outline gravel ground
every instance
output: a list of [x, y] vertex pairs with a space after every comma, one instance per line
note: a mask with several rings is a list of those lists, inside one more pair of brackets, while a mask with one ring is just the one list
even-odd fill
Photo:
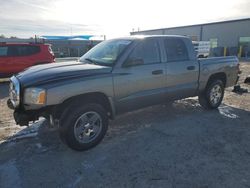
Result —
[[[227, 89], [223, 103], [218, 110], [207, 111], [200, 107], [196, 97], [178, 101], [171, 105], [161, 105], [147, 108], [123, 115], [112, 121], [105, 139], [96, 147], [91, 150], [83, 152], [75, 152], [60, 142], [57, 132], [52, 129], [48, 128], [46, 121], [42, 120], [33, 124], [28, 128], [15, 126], [12, 116], [12, 111], [5, 107], [8, 93], [8, 84], [3, 82], [0, 86], [0, 138], [1, 142], [0, 147], [0, 187], [89, 187], [178, 187], [193, 187], [201, 188], [216, 187], [220, 188], [225, 187], [239, 188], [244, 187], [250, 187], [250, 93], [238, 94], [231, 92], [232, 88]], [[241, 63], [242, 75], [240, 82], [250, 73], [250, 63]], [[250, 91], [250, 85], [241, 85]]]

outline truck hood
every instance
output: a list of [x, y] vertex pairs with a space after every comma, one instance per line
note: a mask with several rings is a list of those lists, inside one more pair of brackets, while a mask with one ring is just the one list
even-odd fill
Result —
[[70, 81], [71, 80], [85, 78], [83, 77], [96, 76], [102, 74], [107, 74], [111, 73], [112, 69], [111, 67], [84, 63], [82, 62], [71, 61], [71, 62], [56, 63], [52, 63], [48, 64], [34, 66], [29, 68], [22, 72], [16, 75], [17, 78], [20, 82], [23, 87], [40, 85], [44, 84], [48, 84], [52, 82]]

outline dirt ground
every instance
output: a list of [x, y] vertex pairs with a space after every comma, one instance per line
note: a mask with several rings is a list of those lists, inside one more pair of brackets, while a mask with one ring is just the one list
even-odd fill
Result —
[[[112, 121], [105, 139], [96, 147], [88, 151], [82, 152], [73, 151], [60, 142], [56, 130], [48, 128], [46, 121], [41, 120], [27, 128], [15, 126], [12, 116], [12, 111], [5, 107], [8, 93], [8, 83], [0, 83], [0, 187], [85, 187], [89, 188], [94, 187], [162, 187], [185, 188], [189, 187], [196, 188], [222, 187], [237, 188], [250, 187], [250, 93], [237, 94], [232, 92], [232, 88], [227, 89], [223, 103], [218, 110], [207, 111], [200, 107], [196, 97], [178, 101], [171, 105], [161, 105], [147, 108], [123, 115]], [[250, 63], [242, 62], [241, 67], [242, 73], [240, 81], [242, 87], [250, 89], [250, 85], [242, 84], [246, 76], [250, 74]]]

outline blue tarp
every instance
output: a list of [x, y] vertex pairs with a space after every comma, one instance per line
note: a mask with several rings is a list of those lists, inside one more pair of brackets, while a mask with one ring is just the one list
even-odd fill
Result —
[[79, 35], [75, 36], [42, 36], [40, 37], [48, 40], [78, 40], [76, 39], [81, 40], [88, 40], [92, 37], [94, 37], [94, 35]]

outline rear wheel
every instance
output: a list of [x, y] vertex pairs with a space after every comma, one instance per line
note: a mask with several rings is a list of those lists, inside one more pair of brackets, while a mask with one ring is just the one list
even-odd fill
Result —
[[98, 104], [87, 104], [83, 106], [74, 106], [69, 109], [66, 113], [64, 113], [61, 121], [60, 136], [66, 143], [69, 147], [75, 150], [81, 151], [89, 149], [97, 145], [104, 137], [108, 127], [108, 117], [106, 112], [102, 106]]
[[206, 88], [206, 90], [202, 93], [199, 96], [199, 102], [201, 105], [202, 106], [207, 109], [214, 109], [218, 108], [218, 107], [221, 103], [223, 99], [224, 95], [224, 83], [220, 80], [213, 80], [215, 81], [211, 81]]

